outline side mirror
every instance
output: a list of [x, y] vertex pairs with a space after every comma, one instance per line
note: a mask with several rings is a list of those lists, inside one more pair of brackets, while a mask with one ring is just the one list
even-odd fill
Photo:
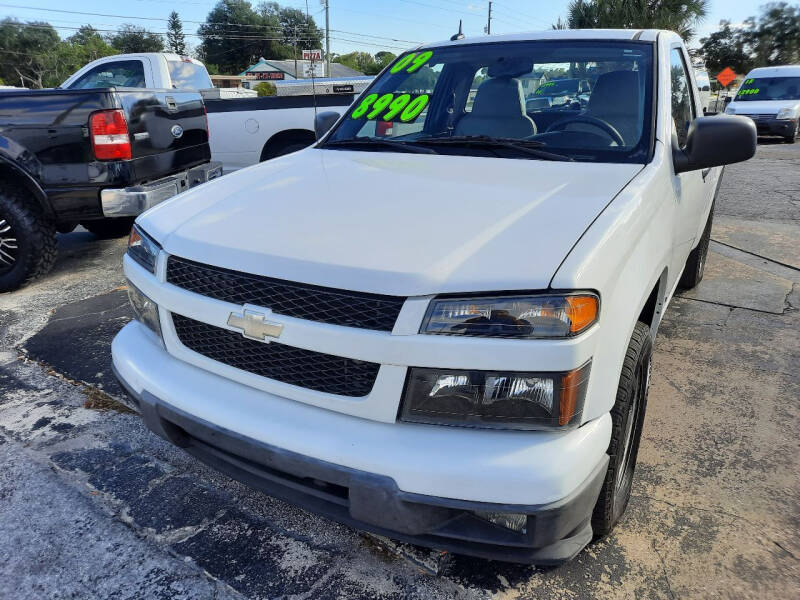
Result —
[[757, 133], [755, 125], [751, 119], [738, 116], [719, 115], [711, 117], [698, 117], [690, 126], [687, 137], [686, 148], [682, 150], [673, 142], [673, 161], [675, 172], [680, 173], [730, 164], [747, 160], [754, 156], [757, 146]]
[[731, 97], [733, 96], [725, 96], [724, 99], [724, 103], [727, 104], [731, 102], [733, 98]]
[[327, 133], [340, 117], [339, 113], [332, 111], [326, 111], [316, 115], [315, 120], [315, 132], [317, 140], [319, 140]]

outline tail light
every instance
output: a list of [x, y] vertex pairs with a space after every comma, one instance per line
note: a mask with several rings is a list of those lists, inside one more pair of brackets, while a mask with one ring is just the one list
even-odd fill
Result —
[[132, 158], [130, 138], [124, 113], [120, 108], [95, 112], [90, 116], [90, 134], [95, 157], [99, 160], [127, 160]]

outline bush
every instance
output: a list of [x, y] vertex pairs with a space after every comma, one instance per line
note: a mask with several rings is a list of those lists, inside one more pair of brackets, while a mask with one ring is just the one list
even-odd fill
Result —
[[277, 94], [277, 90], [275, 84], [271, 82], [266, 81], [258, 84], [254, 89], [256, 90], [259, 97], [270, 96], [274, 96]]

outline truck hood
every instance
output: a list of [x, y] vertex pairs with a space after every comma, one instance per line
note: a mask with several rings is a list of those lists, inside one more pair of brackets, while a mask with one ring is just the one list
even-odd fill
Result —
[[139, 223], [171, 254], [222, 267], [294, 281], [351, 290], [405, 296], [457, 292], [538, 289], [547, 288], [557, 268], [593, 220], [643, 166], [436, 155], [343, 151], [312, 148], [236, 172], [184, 193], [140, 216]]
[[770, 101], [733, 101], [729, 106], [735, 107], [737, 115], [764, 114], [777, 114], [781, 109], [788, 108], [792, 108], [797, 112], [800, 107], [800, 101], [796, 100], [774, 100]]

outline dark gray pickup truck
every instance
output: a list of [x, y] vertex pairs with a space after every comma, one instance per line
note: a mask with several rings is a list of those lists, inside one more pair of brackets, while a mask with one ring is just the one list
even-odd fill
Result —
[[122, 236], [129, 231], [134, 217], [150, 207], [184, 190], [221, 175], [221, 166], [211, 162], [206, 111], [200, 94], [196, 92], [107, 88], [109, 89], [12, 91], [0, 93], [0, 292], [10, 291], [47, 272], [55, 262], [57, 249], [56, 232], [69, 232], [79, 224], [100, 237]]

